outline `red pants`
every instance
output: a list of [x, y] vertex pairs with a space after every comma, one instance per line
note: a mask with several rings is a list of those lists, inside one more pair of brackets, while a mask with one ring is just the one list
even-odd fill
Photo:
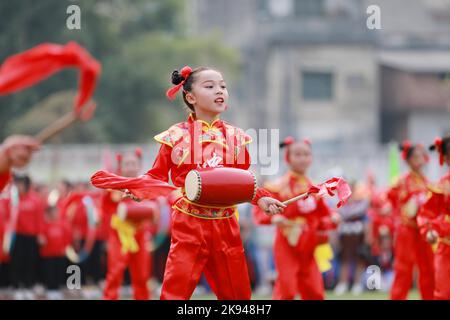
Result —
[[123, 254], [121, 251], [121, 244], [116, 231], [112, 230], [108, 241], [107, 258], [107, 272], [104, 293], [104, 299], [109, 300], [117, 300], [119, 296], [119, 290], [121, 286], [125, 269], [129, 266], [129, 270], [131, 278], [134, 299], [139, 300], [147, 300], [150, 298], [150, 294], [147, 285], [150, 276], [151, 260], [150, 254], [147, 250], [146, 245], [145, 232], [139, 231], [134, 235], [139, 246], [139, 250], [135, 253], [131, 253]]
[[435, 280], [434, 299], [441, 300], [450, 300], [450, 245], [446, 244], [440, 243], [435, 254]]
[[273, 299], [280, 300], [292, 300], [298, 292], [303, 300], [323, 300], [325, 296], [324, 291], [324, 286], [322, 276], [319, 270], [314, 257], [314, 251], [317, 240], [314, 231], [305, 231], [300, 238], [299, 243], [296, 247], [292, 247], [278, 229], [274, 246], [274, 255], [275, 265], [278, 275], [275, 284], [273, 295]]
[[433, 254], [431, 245], [424, 240], [420, 235], [418, 229], [403, 225], [401, 225], [398, 230], [395, 241], [394, 254], [394, 279], [391, 290], [391, 300], [403, 300], [407, 298], [408, 292], [412, 286], [414, 266], [417, 265], [419, 272], [419, 289], [421, 293], [422, 299], [428, 300], [433, 299], [434, 281]]
[[203, 271], [211, 288], [220, 300], [251, 299], [251, 290], [245, 256], [240, 234], [239, 225], [235, 217], [220, 219], [202, 219], [174, 210], [173, 217], [170, 252], [167, 260], [161, 294], [161, 299], [190, 299]]

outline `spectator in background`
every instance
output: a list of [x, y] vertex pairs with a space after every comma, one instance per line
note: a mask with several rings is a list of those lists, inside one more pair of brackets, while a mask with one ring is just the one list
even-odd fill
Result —
[[31, 190], [31, 179], [27, 176], [14, 176], [14, 183], [18, 191], [18, 201], [11, 199], [10, 204], [11, 219], [14, 221], [14, 234], [11, 245], [11, 270], [12, 284], [17, 290], [15, 296], [16, 299], [33, 299], [34, 295], [31, 289], [36, 284], [36, 280], [39, 260], [38, 238], [42, 237], [44, 212], [44, 204], [38, 195]]
[[340, 271], [338, 283], [334, 291], [336, 295], [342, 295], [350, 289], [351, 282], [353, 282], [351, 290], [353, 295], [358, 295], [362, 293], [363, 289], [361, 282], [361, 275], [364, 268], [366, 224], [366, 217], [369, 205], [369, 200], [364, 191], [362, 186], [355, 182], [351, 183], [352, 195], [345, 206], [339, 208], [339, 213], [342, 219], [338, 229], [339, 237], [340, 265]]
[[53, 300], [63, 299], [63, 295], [60, 290], [65, 286], [67, 261], [65, 255], [65, 250], [70, 242], [70, 230], [67, 223], [58, 213], [57, 207], [54, 205], [47, 206], [44, 220], [42, 236], [40, 242], [40, 251], [42, 266], [44, 284], [47, 290], [47, 298]]

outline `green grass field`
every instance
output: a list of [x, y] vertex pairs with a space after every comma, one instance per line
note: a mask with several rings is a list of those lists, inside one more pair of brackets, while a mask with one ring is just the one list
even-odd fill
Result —
[[[367, 291], [358, 296], [355, 296], [350, 293], [344, 294], [340, 296], [336, 296], [332, 291], [326, 291], [326, 300], [389, 300], [389, 294], [384, 292], [378, 291]], [[200, 295], [191, 297], [194, 300], [215, 300], [216, 298], [212, 293], [207, 295]], [[419, 300], [421, 295], [415, 290], [409, 292], [408, 300]], [[251, 300], [271, 300], [271, 296], [260, 296], [254, 295]]]

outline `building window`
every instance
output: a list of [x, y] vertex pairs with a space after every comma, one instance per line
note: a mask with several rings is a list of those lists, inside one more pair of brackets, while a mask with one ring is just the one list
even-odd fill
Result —
[[319, 16], [324, 14], [324, 0], [295, 0], [295, 4], [294, 11], [296, 16]]
[[332, 100], [333, 96], [333, 77], [332, 73], [326, 72], [311, 72], [302, 72], [302, 92], [303, 100], [326, 101]]

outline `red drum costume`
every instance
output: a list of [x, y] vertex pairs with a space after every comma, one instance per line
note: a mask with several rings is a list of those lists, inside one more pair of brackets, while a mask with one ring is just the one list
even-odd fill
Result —
[[409, 290], [412, 284], [414, 267], [417, 266], [419, 270], [419, 288], [421, 293], [422, 299], [432, 299], [434, 287], [433, 254], [431, 245], [420, 235], [417, 222], [417, 212], [427, 199], [427, 192], [428, 182], [425, 176], [413, 172], [409, 172], [401, 178], [397, 184], [389, 192], [389, 196], [392, 200], [395, 218], [396, 227], [394, 245], [394, 281], [391, 290], [391, 299], [396, 300], [401, 300], [406, 299]]
[[[236, 206], [222, 207], [215, 207], [200, 205], [190, 201], [184, 195], [173, 204], [172, 218], [171, 247], [167, 261], [161, 295], [161, 299], [190, 299], [203, 271], [217, 299], [250, 299], [251, 291], [244, 251], [240, 235]], [[153, 167], [147, 174], [153, 178], [167, 182], [170, 174], [174, 185], [183, 189], [187, 173], [192, 169], [223, 166], [247, 170], [250, 166], [250, 157], [245, 146], [251, 142], [251, 138], [240, 129], [236, 128], [218, 118], [210, 124], [201, 120], [197, 120], [191, 114], [186, 122], [178, 123], [154, 138], [162, 144]], [[256, 203], [262, 196], [271, 196], [268, 192], [258, 188], [252, 203]]]
[[423, 234], [430, 230], [436, 230], [439, 237], [434, 259], [435, 277], [434, 299], [450, 300], [450, 173], [447, 173], [440, 181], [437, 188], [430, 188], [432, 194], [420, 210], [418, 219], [419, 225]]
[[[315, 259], [314, 254], [317, 245], [328, 241], [326, 230], [337, 228], [331, 218], [331, 211], [322, 198], [317, 199], [311, 196], [288, 205], [282, 214], [292, 222], [292, 226], [286, 227], [277, 227], [274, 249], [275, 264], [278, 275], [273, 294], [274, 299], [293, 299], [298, 292], [303, 300], [324, 300], [324, 286], [322, 276]], [[272, 192], [278, 200], [284, 201], [307, 191], [311, 185], [310, 180], [304, 176], [300, 176], [293, 172], [288, 172], [276, 181], [265, 185], [266, 189]], [[257, 223], [270, 225], [272, 217], [266, 216], [259, 208], [254, 207], [254, 216]]]

